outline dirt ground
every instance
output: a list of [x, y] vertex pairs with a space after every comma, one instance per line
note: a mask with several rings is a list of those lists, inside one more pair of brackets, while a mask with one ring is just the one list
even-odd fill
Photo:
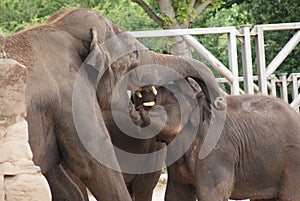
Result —
[[[156, 187], [154, 191], [152, 201], [164, 201], [164, 197], [165, 193], [166, 185], [160, 185], [156, 186]], [[92, 201], [97, 201], [90, 193], [89, 196], [89, 200]]]
[[[153, 194], [152, 201], [164, 201], [164, 197], [167, 181], [167, 174], [162, 174], [157, 185], [154, 190]], [[91, 194], [89, 200], [92, 201], [96, 201], [96, 200]], [[242, 201], [250, 201], [248, 200], [239, 200]], [[228, 200], [231, 201], [235, 201], [233, 200]]]
[[166, 185], [158, 184], [155, 189], [153, 194], [152, 201], [164, 201], [164, 196]]
[[[155, 189], [153, 195], [152, 201], [164, 201], [164, 196], [166, 185], [167, 184], [158, 184]], [[90, 197], [90, 201], [96, 201], [96, 199], [92, 197]], [[243, 200], [246, 201], [250, 201], [248, 200]]]
[[[152, 201], [164, 201], [164, 194], [166, 185], [158, 184], [155, 189], [153, 195]], [[96, 201], [96, 199], [91, 195], [90, 194], [89, 199], [91, 201]]]

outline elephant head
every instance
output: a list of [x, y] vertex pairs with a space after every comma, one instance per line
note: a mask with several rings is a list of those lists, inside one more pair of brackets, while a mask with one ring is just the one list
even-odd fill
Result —
[[[190, 124], [194, 127], [198, 127], [200, 122], [209, 121], [211, 108], [208, 99], [203, 92], [196, 89], [191, 85], [194, 94], [186, 94], [174, 83], [170, 84], [161, 86], [150, 85], [139, 88], [134, 92], [131, 99], [135, 110], [131, 113], [132, 119], [136, 125], [143, 127], [149, 126], [151, 124], [159, 124], [159, 122], [163, 121], [163, 113], [165, 113], [167, 117], [163, 128], [160, 130], [159, 135], [168, 145], [187, 124]], [[141, 117], [138, 122], [136, 116], [138, 115]]]

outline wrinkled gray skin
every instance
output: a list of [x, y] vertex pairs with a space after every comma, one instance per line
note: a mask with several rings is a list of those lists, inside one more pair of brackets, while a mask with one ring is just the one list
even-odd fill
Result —
[[[188, 151], [175, 163], [168, 167], [168, 182], [165, 201], [195, 201], [196, 197], [200, 201], [226, 201], [230, 199], [243, 199], [277, 201], [291, 201], [300, 200], [300, 116], [287, 104], [281, 99], [260, 95], [227, 96], [227, 111], [225, 123], [221, 136], [215, 148], [206, 158], [200, 160], [198, 156], [211, 119], [211, 107], [204, 94], [200, 93], [197, 98], [200, 105], [193, 104], [193, 97], [186, 96], [186, 105], [199, 108], [199, 114], [190, 113], [190, 120], [178, 133], [187, 135], [189, 131], [195, 124], [195, 115], [201, 118], [197, 135]], [[180, 122], [180, 107], [175, 97], [166, 89], [159, 87], [156, 104], [162, 106], [171, 121], [167, 121], [164, 129], [160, 132], [160, 136], [169, 144], [174, 138], [178, 131], [177, 126]], [[144, 125], [155, 124], [155, 118], [151, 122], [149, 117], [160, 117], [161, 110], [154, 107], [149, 111], [138, 112], [142, 117]], [[185, 144], [184, 140], [173, 148], [168, 147], [168, 154], [169, 158], [180, 149], [181, 144]]]
[[[86, 62], [96, 69], [101, 71], [105, 67], [110, 67], [104, 73], [96, 88], [98, 102], [95, 106], [97, 118], [102, 131], [95, 131], [98, 137], [108, 139], [110, 138], [104, 123], [110, 116], [112, 92], [117, 81], [128, 71], [144, 64], [159, 64], [168, 66], [184, 76], [188, 74], [195, 78], [204, 89], [211, 94], [210, 99], [216, 108], [223, 109], [226, 105], [223, 95], [219, 90], [212, 74], [202, 63], [192, 60], [187, 60], [179, 57], [159, 55], [145, 49], [140, 50], [141, 45], [136, 39], [127, 35], [125, 39], [121, 37], [113, 40], [115, 49], [101, 47], [104, 42], [110, 38], [123, 32], [105, 18], [87, 9], [76, 9], [69, 11], [62, 11], [53, 15], [43, 24], [6, 37], [5, 50], [8, 58], [14, 59], [27, 66], [28, 70], [26, 98], [27, 116], [29, 131], [29, 139], [33, 155], [34, 162], [41, 167], [42, 172], [46, 177], [52, 190], [53, 200], [82, 200], [87, 199], [80, 191], [78, 186], [87, 186], [97, 200], [126, 201], [131, 199], [121, 173], [106, 167], [98, 161], [85, 148], [78, 137], [73, 119], [72, 98], [74, 83], [79, 70], [84, 61], [91, 52], [95, 55]], [[110, 61], [115, 51], [128, 48], [132, 51], [116, 61]], [[112, 152], [107, 156], [107, 150], [96, 152], [102, 158], [107, 158], [117, 165], [116, 157]], [[85, 100], [93, 97], [82, 97], [82, 108], [87, 107]], [[65, 171], [70, 171], [74, 177], [79, 179], [72, 180]], [[95, 71], [91, 78], [95, 80], [99, 72]], [[86, 119], [91, 115], [83, 112], [82, 116]], [[93, 136], [93, 132], [86, 132], [86, 136]], [[112, 141], [118, 141], [117, 137], [112, 135]], [[177, 78], [169, 77], [164, 80], [168, 81]], [[103, 148], [94, 146], [95, 151]], [[196, 66], [200, 73], [191, 67]], [[102, 110], [104, 121], [100, 109]]]

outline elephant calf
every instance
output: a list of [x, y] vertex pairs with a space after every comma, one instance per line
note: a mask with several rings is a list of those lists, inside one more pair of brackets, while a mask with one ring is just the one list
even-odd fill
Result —
[[[137, 113], [142, 116], [143, 124], [155, 124], [160, 121], [161, 111], [165, 110], [167, 117], [164, 127], [158, 135], [168, 143], [168, 158], [172, 157], [192, 137], [192, 142], [187, 151], [174, 163], [168, 167], [169, 178], [165, 200], [180, 201], [194, 200], [205, 201], [224, 201], [230, 199], [272, 200], [291, 201], [300, 200], [300, 116], [287, 104], [283, 100], [267, 96], [257, 95], [226, 96], [227, 109], [223, 128], [216, 144], [210, 153], [200, 160], [199, 155], [201, 149], [204, 145], [207, 132], [213, 127], [215, 122], [220, 123], [218, 119], [219, 112], [212, 113], [213, 107], [209, 104], [205, 95], [197, 92], [193, 98], [186, 95], [183, 101], [164, 87], [156, 87], [157, 94], [150, 98], [151, 94], [141, 97], [136, 103]], [[149, 102], [155, 100], [155, 105], [149, 111], [138, 105]], [[173, 140], [180, 135], [185, 135], [176, 146], [170, 146]], [[193, 127], [197, 127], [197, 132], [194, 136], [190, 133]], [[190, 107], [190, 110], [180, 110], [183, 107]], [[188, 114], [188, 121], [182, 120]]]

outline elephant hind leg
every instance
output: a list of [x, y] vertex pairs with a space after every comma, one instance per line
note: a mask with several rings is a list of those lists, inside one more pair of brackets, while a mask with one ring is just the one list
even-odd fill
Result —
[[71, 201], [69, 200], [76, 201], [86, 201], [88, 200], [83, 194], [79, 188], [72, 180], [67, 174], [62, 167], [62, 166], [58, 165], [54, 167], [54, 168], [47, 172], [45, 174], [46, 177], [50, 186], [52, 195], [52, 201]]
[[299, 189], [300, 185], [300, 151], [298, 151], [298, 155], [297, 156], [297, 152], [291, 152], [288, 157], [290, 161], [286, 162], [286, 164], [283, 175], [283, 184], [281, 189], [280, 196], [281, 200], [286, 201], [293, 201], [300, 200], [300, 193]]
[[89, 200], [88, 197], [87, 189], [84, 183], [75, 175], [69, 170], [67, 169], [63, 169], [65, 170], [67, 174], [71, 179], [77, 186], [80, 190], [83, 196], [85, 201], [88, 201]]

